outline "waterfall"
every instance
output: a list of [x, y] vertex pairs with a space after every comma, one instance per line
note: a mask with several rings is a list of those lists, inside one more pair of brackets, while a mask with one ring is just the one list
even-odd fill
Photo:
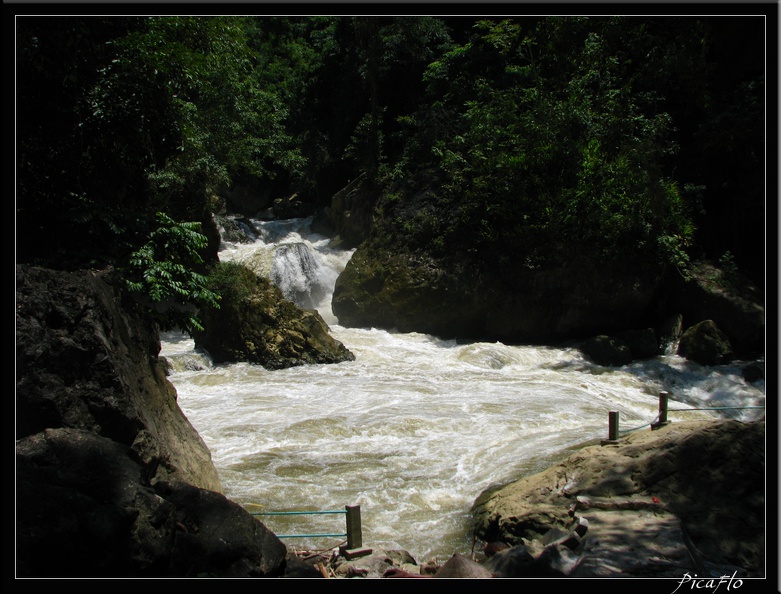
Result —
[[331, 298], [336, 279], [355, 250], [332, 249], [331, 239], [310, 230], [313, 217], [270, 221], [253, 221], [253, 225], [261, 233], [252, 244], [224, 242], [221, 246], [220, 259], [241, 262], [279, 287], [285, 298], [304, 309], [316, 309], [328, 324], [337, 322], [331, 311]]
[[307, 309], [316, 308], [321, 302], [327, 291], [321, 279], [321, 267], [315, 258], [312, 250], [308, 244], [303, 242], [279, 245], [274, 252], [273, 264], [271, 272], [271, 279], [282, 291], [284, 296], [301, 307]]
[[[744, 420], [761, 417], [761, 410], [712, 411], [699, 408], [765, 405], [765, 382], [745, 383], [740, 363], [706, 368], [671, 354], [617, 368], [604, 368], [587, 361], [577, 349], [502, 344], [485, 342], [464, 344], [423, 334], [341, 326], [329, 309], [335, 280], [353, 253], [332, 247], [330, 239], [310, 232], [311, 219], [254, 223], [260, 234], [254, 244], [223, 244], [219, 257], [241, 261], [278, 283], [287, 297], [304, 307], [315, 307], [329, 324], [332, 334], [356, 355], [356, 361], [327, 365], [309, 365], [274, 371], [246, 363], [228, 365], [176, 364], [193, 356], [193, 342], [179, 335], [163, 335], [161, 354], [173, 363], [170, 378], [177, 390], [179, 405], [208, 445], [227, 496], [252, 511], [329, 510], [361, 505], [364, 546], [408, 550], [419, 562], [470, 553], [470, 506], [484, 489], [555, 465], [575, 448], [607, 438], [609, 411], [619, 411], [622, 428], [633, 429], [651, 423], [658, 411], [658, 391], [670, 391], [671, 422], [730, 416]], [[280, 516], [262, 521], [277, 534], [334, 532], [345, 527], [331, 516]], [[340, 544], [337, 538], [289, 540], [287, 545], [297, 548], [327, 548]]]

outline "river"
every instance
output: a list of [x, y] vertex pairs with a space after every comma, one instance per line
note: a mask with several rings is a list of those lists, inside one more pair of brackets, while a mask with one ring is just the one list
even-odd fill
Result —
[[[708, 368], [671, 354], [610, 369], [589, 363], [576, 348], [505, 345], [501, 343], [461, 343], [423, 334], [341, 326], [329, 308], [334, 282], [353, 252], [331, 247], [331, 239], [310, 232], [311, 218], [285, 221], [254, 222], [260, 234], [254, 243], [222, 244], [219, 259], [244, 262], [279, 285], [290, 299], [320, 312], [334, 336], [355, 354], [355, 361], [326, 365], [309, 365], [274, 371], [246, 363], [215, 365], [184, 335], [170, 332], [161, 336], [162, 354], [175, 367], [169, 378], [177, 389], [179, 405], [209, 447], [226, 495], [252, 512], [344, 510], [346, 505], [360, 505], [364, 546], [379, 549], [405, 549], [420, 563], [435, 558], [442, 562], [456, 552], [470, 554], [470, 507], [484, 489], [548, 468], [579, 447], [607, 438], [609, 411], [619, 411], [621, 433], [647, 429], [658, 413], [659, 390], [670, 391], [670, 422], [725, 417], [752, 420], [762, 415], [765, 402], [765, 383], [746, 384], [740, 373], [746, 362]], [[313, 534], [345, 532], [341, 514], [261, 516], [261, 520], [277, 534]], [[285, 537], [289, 549], [328, 549], [345, 541], [339, 537]]]

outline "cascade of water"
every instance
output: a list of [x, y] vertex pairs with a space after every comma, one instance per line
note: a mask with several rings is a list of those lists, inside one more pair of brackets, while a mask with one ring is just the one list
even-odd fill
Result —
[[[255, 223], [261, 234], [255, 244], [224, 245], [220, 257], [245, 262], [261, 273], [288, 283], [294, 301], [314, 305], [329, 324], [332, 334], [354, 353], [357, 360], [333, 365], [311, 365], [275, 371], [244, 363], [214, 366], [175, 365], [170, 379], [178, 390], [178, 403], [210, 448], [227, 496], [252, 510], [324, 510], [359, 504], [363, 510], [364, 544], [378, 548], [403, 548], [422, 561], [471, 551], [469, 509], [477, 496], [489, 486], [544, 469], [564, 457], [569, 449], [607, 437], [609, 411], [619, 411], [624, 429], [648, 425], [658, 412], [658, 390], [671, 391], [671, 409], [692, 408], [691, 412], [671, 412], [671, 421], [730, 416], [747, 420], [760, 416], [761, 411], [716, 412], [693, 409], [709, 406], [765, 405], [764, 383], [746, 384], [737, 365], [712, 368], [696, 365], [672, 354], [618, 368], [603, 368], [590, 363], [575, 349], [506, 345], [499, 343], [461, 344], [422, 334], [342, 327], [329, 309], [335, 280], [353, 253], [331, 248], [328, 238], [308, 233], [309, 219]], [[276, 534], [334, 532], [333, 519], [296, 516], [264, 521]], [[162, 354], [170, 360], [192, 356], [192, 340], [164, 335]], [[291, 546], [322, 548], [338, 544], [338, 540], [291, 540]]]
[[355, 250], [332, 249], [330, 238], [311, 232], [310, 228], [313, 217], [296, 219], [267, 221], [253, 221], [254, 227], [261, 233], [253, 243], [223, 243], [220, 252], [220, 259], [244, 263], [260, 275], [274, 282], [281, 290], [286, 298], [303, 309], [317, 309], [328, 324], [338, 323], [331, 311], [330, 303], [336, 279]]
[[271, 279], [282, 291], [284, 296], [301, 307], [307, 309], [315, 308], [322, 300], [327, 290], [322, 283], [320, 266], [308, 244], [303, 242], [284, 244], [277, 247], [274, 253], [274, 259], [271, 274]]

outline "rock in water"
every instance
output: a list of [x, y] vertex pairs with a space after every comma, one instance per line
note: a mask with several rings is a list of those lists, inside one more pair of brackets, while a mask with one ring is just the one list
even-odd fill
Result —
[[224, 285], [218, 288], [223, 298], [219, 309], [204, 309], [200, 314], [204, 330], [194, 333], [195, 346], [208, 352], [215, 363], [226, 363], [243, 361], [260, 364], [269, 369], [280, 369], [306, 364], [328, 364], [354, 360], [354, 355], [342, 343], [331, 336], [327, 324], [316, 310], [303, 310], [285, 298], [279, 288], [243, 265], [230, 263], [222, 265], [228, 272]]

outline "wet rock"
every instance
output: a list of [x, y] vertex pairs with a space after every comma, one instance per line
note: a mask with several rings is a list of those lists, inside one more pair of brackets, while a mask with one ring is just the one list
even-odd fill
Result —
[[283, 575], [286, 547], [269, 530], [238, 505], [219, 493], [180, 482], [157, 481], [154, 485], [148, 481], [148, 468], [128, 447], [89, 431], [66, 428], [50, 429], [18, 441], [16, 449], [17, 483], [16, 529], [17, 576], [26, 578], [63, 577], [93, 578], [102, 577], [256, 577]]
[[239, 264], [222, 264], [232, 270], [229, 280], [219, 290], [223, 297], [220, 309], [206, 308], [200, 313], [204, 331], [194, 332], [195, 348], [206, 350], [215, 363], [244, 361], [259, 364], [269, 369], [280, 369], [306, 364], [327, 364], [354, 360], [354, 355], [340, 342], [330, 335], [328, 326], [317, 311], [301, 309], [283, 297], [281, 290], [268, 280], [258, 275], [248, 268]]
[[675, 314], [666, 318], [662, 323], [658, 331], [659, 336], [660, 354], [667, 352], [677, 345], [683, 332], [683, 316], [680, 314]]
[[742, 374], [745, 381], [749, 383], [754, 383], [759, 381], [764, 380], [765, 374], [763, 366], [756, 364], [752, 363], [744, 367]]
[[625, 343], [629, 348], [631, 353], [632, 359], [646, 359], [655, 357], [660, 354], [659, 340], [657, 338], [656, 332], [651, 328], [630, 330], [624, 332], [616, 333], [615, 338]]
[[461, 554], [455, 553], [448, 560], [434, 575], [435, 578], [490, 578], [494, 577], [491, 571]]
[[249, 218], [239, 215], [214, 216], [213, 219], [220, 233], [221, 240], [224, 242], [237, 243], [252, 243], [256, 241], [260, 235], [260, 232]]
[[619, 339], [604, 335], [598, 335], [587, 340], [580, 345], [581, 352], [594, 362], [600, 365], [609, 366], [620, 366], [629, 364], [632, 360], [632, 352], [627, 343]]
[[733, 348], [728, 338], [717, 326], [713, 320], [704, 320], [685, 330], [681, 338], [677, 351], [680, 356], [704, 365], [717, 365], [727, 363], [734, 358]]
[[281, 219], [286, 219], [306, 217], [314, 214], [315, 208], [313, 204], [305, 202], [298, 198], [297, 193], [287, 197], [275, 199], [273, 203], [273, 212], [276, 218]]
[[337, 577], [362, 577], [367, 578], [390, 577], [384, 575], [390, 570], [394, 570], [398, 577], [405, 573], [420, 573], [414, 559], [408, 552], [401, 550], [383, 550], [375, 549], [369, 554], [349, 560], [341, 556], [331, 563]]

